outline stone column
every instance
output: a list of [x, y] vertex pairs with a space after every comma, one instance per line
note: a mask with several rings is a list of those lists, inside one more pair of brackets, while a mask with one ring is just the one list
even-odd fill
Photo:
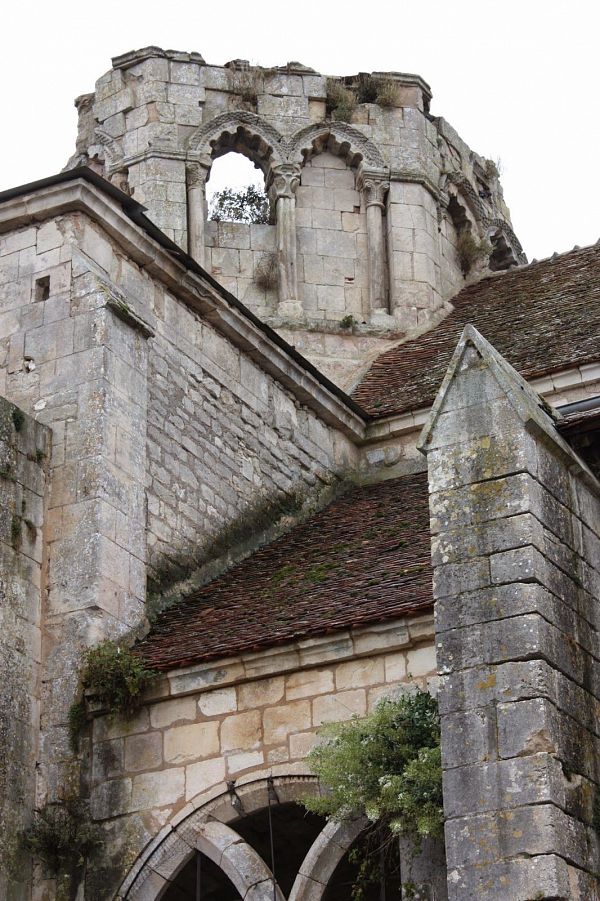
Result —
[[389, 188], [389, 181], [385, 172], [362, 169], [358, 176], [357, 187], [362, 192], [366, 208], [369, 286], [370, 319], [373, 324], [389, 327], [391, 318], [389, 314], [388, 296], [386, 280], [385, 242], [383, 224], [383, 213], [385, 209], [385, 198]]
[[269, 193], [275, 205], [277, 250], [279, 285], [279, 313], [288, 318], [301, 318], [303, 310], [298, 295], [297, 272], [296, 204], [295, 193], [300, 181], [300, 168], [293, 164], [281, 164], [272, 170], [272, 180]]
[[428, 460], [438, 669], [442, 677], [440, 696], [445, 823], [449, 901], [505, 901], [509, 899], [592, 899], [600, 896], [600, 848], [597, 813], [600, 790], [598, 707], [600, 695], [597, 631], [600, 584], [600, 487], [564, 440], [536, 394], [472, 326], [466, 326], [420, 442]]
[[187, 246], [188, 254], [201, 266], [205, 267], [205, 240], [206, 202], [206, 182], [210, 168], [211, 160], [187, 162], [186, 167], [187, 215]]

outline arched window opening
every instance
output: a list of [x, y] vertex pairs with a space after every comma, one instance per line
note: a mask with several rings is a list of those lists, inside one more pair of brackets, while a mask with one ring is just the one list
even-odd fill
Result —
[[240, 901], [241, 897], [236, 888], [222, 870], [203, 853], [192, 857], [182, 869], [161, 898], [161, 901], [198, 901], [198, 897], [203, 901]]
[[[391, 842], [385, 851], [375, 856], [370, 866], [370, 875], [361, 881], [363, 901], [389, 901], [402, 898], [402, 876], [400, 863], [399, 842], [397, 840]], [[323, 895], [322, 901], [347, 901], [352, 895], [352, 890], [358, 883], [361, 864], [373, 836], [368, 829], [358, 837], [345, 854], [336, 868]]]
[[[271, 823], [269, 823], [269, 811], [267, 807], [240, 817], [229, 825], [261, 858], [270, 870], [272, 866], [271, 853], [271, 838], [273, 842], [274, 877], [284, 896], [288, 896], [304, 858], [325, 824], [324, 818], [308, 812], [301, 806], [295, 803], [273, 803], [271, 807]], [[197, 854], [184, 866], [160, 901], [238, 901], [240, 895], [228, 878], [209, 858], [201, 853], [199, 872]]]
[[459, 201], [455, 195], [451, 195], [448, 204], [448, 212], [458, 235], [465, 230], [472, 231], [472, 224], [468, 216], [465, 208]]
[[230, 151], [213, 162], [207, 183], [208, 218], [214, 221], [265, 224], [271, 222], [271, 213], [265, 187], [264, 175], [260, 168], [240, 152]]
[[[324, 818], [308, 812], [300, 805], [294, 803], [272, 804], [271, 811], [275, 873], [277, 882], [285, 896], [288, 896], [302, 862], [309, 849], [325, 825]], [[240, 819], [231, 825], [259, 855], [271, 868], [270, 835], [268, 809], [263, 809]]]

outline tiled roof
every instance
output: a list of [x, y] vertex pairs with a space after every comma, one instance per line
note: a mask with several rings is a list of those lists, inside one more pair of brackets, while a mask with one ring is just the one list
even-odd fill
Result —
[[427, 475], [422, 473], [355, 488], [272, 543], [262, 547], [238, 565], [161, 614], [146, 638], [136, 645], [147, 664], [159, 670], [169, 670], [202, 661], [231, 656], [302, 638], [396, 618], [432, 607]]
[[487, 278], [462, 290], [452, 301], [454, 311], [438, 325], [416, 339], [396, 346], [378, 357], [353, 393], [353, 398], [371, 415], [379, 417], [429, 406], [433, 401], [464, 326], [469, 322], [527, 379], [600, 359], [600, 246], [591, 246]]

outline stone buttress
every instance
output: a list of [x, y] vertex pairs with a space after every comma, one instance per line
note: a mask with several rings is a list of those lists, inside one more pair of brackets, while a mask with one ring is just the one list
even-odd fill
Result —
[[562, 438], [542, 400], [471, 326], [466, 327], [420, 441], [428, 459], [438, 667], [444, 682], [440, 693], [449, 898], [453, 901], [472, 899], [591, 899], [599, 897], [599, 847], [595, 816], [599, 788], [598, 685], [598, 590], [600, 586], [600, 489], [595, 479]]

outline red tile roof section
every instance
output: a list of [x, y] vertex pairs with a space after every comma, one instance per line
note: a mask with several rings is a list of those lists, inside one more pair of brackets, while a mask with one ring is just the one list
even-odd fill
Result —
[[464, 326], [471, 322], [524, 377], [529, 379], [600, 359], [600, 246], [592, 246], [485, 279], [461, 291], [452, 301], [455, 310], [438, 325], [418, 338], [392, 348], [376, 359], [352, 396], [368, 413], [378, 418], [429, 406], [433, 401]]
[[283, 643], [422, 612], [432, 607], [427, 473], [419, 473], [352, 490], [274, 542], [263, 547], [229, 571], [161, 614], [148, 635], [136, 646], [148, 665], [163, 671], [248, 652]]

